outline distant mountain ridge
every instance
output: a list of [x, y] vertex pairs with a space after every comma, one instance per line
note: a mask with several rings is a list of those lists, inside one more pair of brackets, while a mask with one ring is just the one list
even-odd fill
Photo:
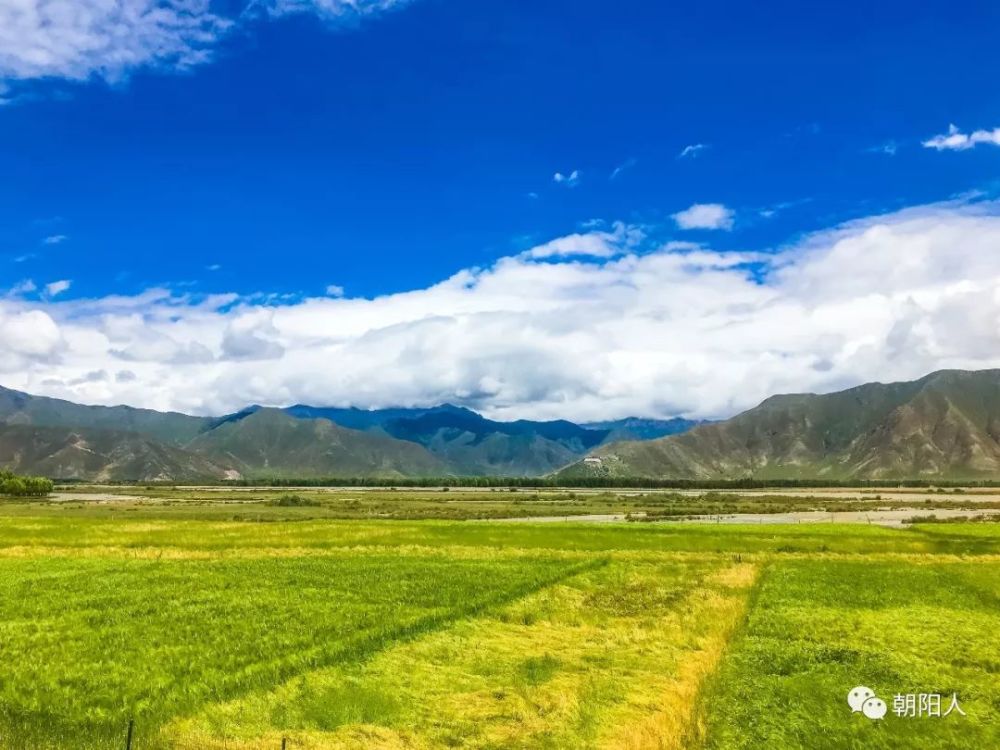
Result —
[[617, 442], [627, 440], [651, 440], [676, 434], [680, 434], [700, 425], [711, 423], [705, 420], [692, 420], [679, 417], [665, 420], [634, 417], [630, 417], [620, 420], [586, 423], [582, 425], [588, 429], [599, 430], [606, 430], [608, 434], [603, 442]]
[[1000, 478], [1000, 370], [967, 371], [945, 370], [911, 382], [868, 384], [826, 395], [802, 394], [772, 396], [756, 407], [723, 422], [699, 426], [682, 434], [645, 442], [622, 442], [603, 445], [586, 458], [558, 473], [563, 478], [602, 476], [672, 479], [800, 478], [807, 479], [893, 479], [914, 478], [969, 479]]
[[[121, 406], [83, 406], [69, 401], [31, 395], [0, 387], [0, 445], [8, 451], [0, 454], [0, 464], [61, 479], [194, 481], [249, 476], [313, 477], [324, 476], [391, 477], [449, 475], [531, 476], [548, 474], [572, 463], [613, 436], [634, 435], [623, 423], [643, 422], [645, 429], [676, 429], [690, 423], [685, 420], [626, 420], [603, 427], [585, 426], [562, 420], [543, 422], [490, 420], [469, 409], [449, 404], [427, 408], [396, 408], [373, 410], [297, 405], [278, 410], [254, 405], [222, 417], [202, 417]], [[86, 454], [92, 445], [102, 446], [99, 451]], [[34, 447], [29, 450], [19, 447], [19, 440]]]

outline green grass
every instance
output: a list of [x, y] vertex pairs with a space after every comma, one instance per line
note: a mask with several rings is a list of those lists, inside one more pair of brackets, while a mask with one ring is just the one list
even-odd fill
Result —
[[[316, 510], [289, 500], [255, 508], [258, 518], [190, 515], [188, 505], [110, 511], [104, 506], [0, 505], [0, 749], [120, 749], [129, 717], [137, 720], [136, 750], [277, 750], [284, 735], [310, 750], [377, 748], [688, 748], [700, 750], [831, 748], [1000, 747], [1000, 644], [1000, 524], [921, 524], [901, 530], [863, 525], [712, 525], [307, 519], [295, 514]], [[862, 683], [889, 701], [896, 692], [958, 692], [968, 717], [870, 722], [847, 708], [846, 691]]]
[[[707, 713], [707, 749], [722, 750], [761, 748], [919, 748], [928, 750], [1000, 746], [1000, 728], [995, 719], [1000, 693], [1000, 645], [994, 636], [1000, 625], [1000, 564], [994, 562], [958, 563], [825, 560], [780, 562], [769, 567], [745, 627], [702, 702]], [[891, 710], [895, 694], [940, 693], [947, 699], [956, 692], [967, 717], [899, 718]], [[858, 685], [868, 686], [891, 707], [884, 721], [872, 721], [859, 714], [851, 714], [845, 701], [849, 690]]]
[[409, 555], [342, 555], [320, 557], [193, 560], [102, 557], [0, 559], [0, 649], [6, 656], [0, 695], [0, 736], [30, 737], [31, 747], [116, 747], [130, 716], [144, 729], [210, 701], [222, 700], [328, 664], [356, 660], [391, 643], [533, 591], [581, 568], [577, 563], [541, 558], [515, 560], [448, 558]]
[[[690, 695], [718, 656], [728, 627], [737, 621], [750, 579], [750, 566], [727, 561], [667, 558], [619, 560], [581, 573], [476, 618], [457, 621], [413, 641], [392, 645], [363, 663], [337, 665], [303, 674], [270, 690], [254, 692], [227, 703], [207, 705], [203, 711], [168, 728], [166, 735], [183, 748], [263, 748], [277, 745], [276, 738], [286, 736], [305, 747], [462, 748], [544, 748], [619, 747], [623, 739], [650, 721], [658, 728], [690, 709]], [[676, 675], [680, 663], [699, 666], [683, 677]]]
[[563, 522], [547, 524], [431, 521], [415, 522], [300, 521], [295, 523], [280, 522], [214, 521], [157, 518], [146, 520], [123, 513], [111, 516], [76, 516], [71, 519], [55, 514], [10, 517], [0, 522], [0, 547], [47, 546], [82, 549], [103, 546], [145, 550], [167, 548], [202, 551], [272, 549], [332, 550], [347, 547], [485, 547], [592, 552], [623, 550], [678, 551], [713, 553], [829, 553], [834, 554], [921, 553], [977, 554], [1000, 553], [1000, 526], [993, 524], [927, 524], [905, 530], [863, 525], [810, 524], [794, 525], [726, 525], [667, 523], [634, 525], [625, 523], [605, 524]]
[[[821, 511], [825, 512], [868, 511], [875, 509], [918, 509], [921, 515], [940, 509], [993, 510], [1000, 508], [997, 490], [979, 490], [962, 493], [922, 490], [920, 495], [896, 489], [884, 497], [880, 491], [854, 490], [846, 497], [817, 490], [778, 490], [746, 494], [715, 491], [685, 493], [669, 490], [594, 490], [520, 489], [516, 491], [450, 488], [446, 491], [426, 489], [371, 489], [295, 488], [291, 489], [251, 488], [236, 490], [172, 487], [93, 487], [84, 485], [60, 489], [60, 502], [5, 502], [0, 505], [0, 514], [106, 517], [128, 513], [137, 517], [206, 520], [422, 520], [427, 519], [456, 520], [597, 514], [619, 514], [638, 520], [682, 518], [695, 515]], [[95, 502], [93, 493], [120, 498], [114, 503]]]

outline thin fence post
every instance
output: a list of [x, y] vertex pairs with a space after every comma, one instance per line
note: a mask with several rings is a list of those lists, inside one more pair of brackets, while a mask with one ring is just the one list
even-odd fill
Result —
[[125, 750], [131, 750], [132, 746], [133, 733], [134, 729], [134, 719], [130, 719], [128, 726], [126, 739]]
[[287, 744], [287, 739], [288, 738], [282, 737], [281, 748], [281, 750], [286, 750]]

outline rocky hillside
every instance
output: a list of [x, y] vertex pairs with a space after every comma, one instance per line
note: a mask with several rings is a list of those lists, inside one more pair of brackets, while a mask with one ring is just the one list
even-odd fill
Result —
[[933, 477], [955, 479], [1000, 478], [1000, 370], [973, 371], [940, 371], [913, 382], [865, 385], [828, 395], [805, 394], [773, 396], [755, 408], [724, 422], [700, 426], [684, 434], [647, 442], [621, 442], [603, 446], [581, 461], [560, 472], [563, 477], [604, 475], [661, 478], [863, 478], [884, 479]]
[[202, 456], [136, 433], [100, 429], [47, 427], [0, 424], [0, 466], [20, 474], [40, 475], [55, 479], [70, 479], [103, 482], [127, 480], [193, 482], [231, 478], [236, 476], [231, 467]]

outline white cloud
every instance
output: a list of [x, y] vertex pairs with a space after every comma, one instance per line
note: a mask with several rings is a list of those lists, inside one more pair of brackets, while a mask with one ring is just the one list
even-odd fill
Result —
[[60, 244], [68, 239], [67, 235], [61, 234], [56, 234], [48, 236], [43, 239], [43, 244], [49, 245], [53, 245]]
[[133, 297], [54, 300], [0, 299], [0, 383], [23, 390], [94, 403], [119, 403], [218, 414], [252, 403], [285, 404], [299, 402], [380, 406], [460, 401], [497, 417], [596, 419], [636, 414], [718, 417], [746, 408], [775, 392], [828, 391], [863, 382], [911, 379], [942, 367], [1000, 367], [1000, 202], [927, 205], [833, 228], [786, 247], [759, 253], [719, 253], [694, 243], [652, 244], [648, 238], [626, 248], [629, 227], [583, 232], [565, 246], [597, 248], [598, 254], [538, 252], [503, 258], [488, 268], [463, 270], [431, 287], [369, 299], [320, 297], [279, 304], [226, 295], [199, 300], [156, 289]]
[[326, 20], [341, 21], [391, 10], [408, 4], [413, 0], [260, 0], [252, 3], [252, 7], [262, 8], [269, 14], [277, 16], [299, 13], [313, 13]]
[[50, 315], [42, 310], [23, 310], [8, 307], [0, 303], [0, 351], [6, 350], [11, 356], [0, 357], [0, 372], [10, 372], [30, 361], [43, 364], [49, 360], [61, 343], [62, 339], [60, 329]]
[[330, 284], [326, 286], [325, 292], [327, 296], [336, 298], [343, 297], [345, 293], [345, 290], [343, 286]]
[[210, 59], [212, 47], [231, 25], [230, 21], [211, 12], [209, 0], [15, 0], [0, 1], [0, 77], [10, 80], [52, 77], [83, 80], [93, 75], [112, 81], [122, 80], [132, 69], [148, 66], [161, 66], [172, 69], [185, 69]]
[[757, 212], [760, 217], [767, 219], [772, 218], [789, 209], [806, 204], [811, 203], [813, 199], [808, 197], [790, 201], [785, 201], [776, 203], [760, 208]]
[[524, 257], [538, 259], [577, 256], [585, 256], [595, 258], [609, 258], [619, 255], [639, 245], [644, 238], [644, 233], [640, 228], [627, 225], [622, 222], [615, 222], [611, 232], [596, 230], [585, 233], [578, 233], [558, 238], [532, 248], [521, 255]]
[[12, 99], [10, 82], [44, 78], [58, 78], [82, 81], [94, 77], [117, 83], [136, 70], [146, 68], [175, 71], [189, 69], [210, 61], [219, 42], [241, 24], [256, 18], [310, 12], [329, 22], [346, 22], [408, 4], [406, 0], [253, 0], [238, 17], [222, 16], [210, 0], [0, 0], [0, 102]]
[[695, 158], [704, 150], [708, 148], [708, 144], [697, 143], [685, 146], [678, 155], [678, 158]]
[[71, 287], [72, 283], [70, 280], [59, 280], [47, 284], [44, 288], [45, 294], [50, 297], [54, 297], [66, 291]]
[[617, 179], [623, 172], [633, 167], [637, 164], [637, 160], [634, 158], [630, 158], [614, 168], [610, 175], [610, 179], [613, 180]]
[[240, 360], [255, 360], [280, 359], [286, 350], [279, 341], [280, 334], [274, 323], [274, 312], [266, 308], [251, 310], [245, 310], [228, 322], [221, 344], [221, 354], [223, 359]]
[[899, 145], [893, 140], [889, 140], [877, 146], [874, 146], [865, 150], [869, 153], [883, 154], [889, 156], [895, 156], [898, 151]]
[[950, 125], [946, 134], [939, 134], [923, 142], [923, 147], [932, 148], [939, 151], [946, 150], [965, 150], [973, 148], [979, 144], [990, 144], [1000, 146], [1000, 127], [992, 130], [978, 130], [968, 134], [963, 133], [953, 124]]
[[730, 230], [734, 222], [734, 211], [721, 204], [694, 204], [688, 208], [672, 215], [678, 227], [682, 229], [697, 229]]
[[37, 290], [37, 286], [33, 280], [29, 279], [24, 279], [13, 286], [7, 292], [8, 296], [19, 296], [33, 292]]
[[580, 170], [573, 170], [569, 175], [565, 175], [560, 172], [556, 172], [553, 177], [555, 183], [564, 185], [568, 187], [575, 187], [579, 182], [581, 175]]

